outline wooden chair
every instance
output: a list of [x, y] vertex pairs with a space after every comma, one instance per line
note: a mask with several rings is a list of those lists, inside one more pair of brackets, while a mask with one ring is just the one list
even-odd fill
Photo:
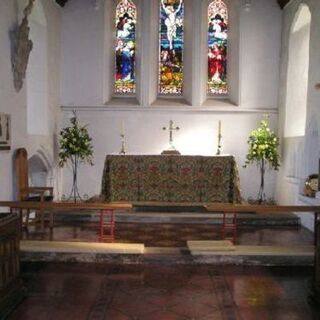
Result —
[[[53, 201], [53, 187], [29, 187], [28, 161], [28, 156], [27, 152], [25, 148], [20, 148], [16, 150], [15, 157], [16, 182], [18, 196], [18, 201], [36, 201], [34, 202], [43, 201]], [[21, 225], [28, 227], [29, 216], [30, 210], [27, 210], [26, 223]], [[42, 227], [44, 222], [43, 212], [40, 212]], [[23, 211], [20, 212], [21, 218], [22, 223], [23, 221]]]

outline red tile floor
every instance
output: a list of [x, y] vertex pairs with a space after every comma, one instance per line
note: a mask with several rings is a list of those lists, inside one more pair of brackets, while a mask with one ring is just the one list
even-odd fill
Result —
[[185, 266], [141, 265], [133, 266], [70, 264], [45, 263], [47, 264], [27, 264], [22, 266], [22, 272], [29, 295], [8, 320], [74, 320], [192, 320], [223, 320], [298, 320], [320, 319], [320, 312], [313, 309], [307, 302], [309, 283], [312, 276], [312, 268], [276, 268], [227, 266]]
[[[221, 239], [221, 225], [199, 224], [170, 224], [164, 223], [160, 224], [151, 223], [122, 223], [116, 222], [115, 242], [130, 243], [143, 243], [148, 247], [185, 247], [187, 240], [217, 240]], [[240, 226], [237, 233], [236, 244], [249, 245], [308, 245], [313, 243], [313, 234], [305, 228], [299, 227], [248, 227]], [[46, 228], [46, 232], [42, 233], [34, 226], [30, 226], [28, 231], [24, 230], [23, 235], [23, 239], [34, 240], [76, 241], [94, 242], [98, 241], [98, 228], [97, 223], [81, 222], [63, 222], [63, 224], [56, 223], [54, 229], [50, 232], [49, 228]]]

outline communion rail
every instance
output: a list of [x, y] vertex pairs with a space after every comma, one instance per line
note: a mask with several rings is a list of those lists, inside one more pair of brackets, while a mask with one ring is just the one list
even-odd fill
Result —
[[319, 231], [316, 225], [320, 225], [320, 206], [308, 206], [286, 205], [261, 205], [239, 204], [213, 203], [192, 203], [152, 202], [135, 202], [131, 203], [123, 202], [115, 202], [107, 203], [103, 202], [95, 203], [79, 202], [75, 203], [71, 202], [37, 202], [15, 201], [0, 201], [0, 207], [7, 207], [12, 211], [17, 208], [20, 212], [21, 224], [22, 222], [22, 218], [23, 210], [37, 210], [40, 214], [41, 224], [41, 228], [44, 229], [44, 212], [49, 211], [50, 220], [49, 227], [53, 228], [53, 217], [55, 213], [71, 210], [95, 210], [100, 212], [100, 234], [103, 224], [103, 218], [105, 213], [110, 214], [110, 220], [114, 228], [114, 210], [129, 210], [136, 206], [149, 206], [168, 207], [172, 206], [181, 207], [205, 207], [208, 212], [223, 214], [223, 221], [226, 225], [226, 229], [228, 229], [228, 214], [232, 215], [232, 222], [230, 228], [236, 228], [237, 223], [236, 219], [238, 214], [249, 213], [257, 213], [255, 214], [269, 213], [278, 214], [291, 212], [298, 213], [314, 213], [314, 245], [317, 245]]
[[[39, 212], [41, 225], [41, 230], [44, 231], [44, 215], [47, 210], [49, 213], [49, 227], [53, 229], [54, 219], [54, 214], [57, 213], [72, 210], [93, 210], [99, 212], [99, 240], [102, 241], [106, 238], [105, 231], [107, 228], [109, 231], [109, 239], [114, 240], [115, 224], [114, 210], [125, 209], [127, 210], [132, 208], [132, 205], [128, 203], [86, 203], [56, 202], [38, 202], [16, 201], [0, 201], [0, 207], [5, 207], [10, 208], [11, 214], [15, 209], [19, 209], [20, 223], [23, 227], [23, 210], [27, 210], [27, 221], [30, 209]], [[106, 223], [105, 216], [109, 216], [109, 220]]]

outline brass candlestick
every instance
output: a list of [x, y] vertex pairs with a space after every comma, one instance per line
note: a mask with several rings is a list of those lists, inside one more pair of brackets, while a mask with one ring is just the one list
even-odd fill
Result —
[[218, 148], [216, 154], [216, 155], [220, 155], [221, 153], [222, 144], [221, 146], [222, 135], [221, 133], [222, 131], [222, 122], [223, 121], [219, 120], [218, 125]]
[[125, 155], [126, 154], [125, 147], [125, 134], [123, 133], [120, 134], [121, 140], [121, 149], [119, 154], [121, 155]]
[[216, 155], [220, 155], [221, 154], [221, 150], [222, 146], [221, 144], [222, 136], [220, 132], [218, 135], [218, 148], [216, 154]]

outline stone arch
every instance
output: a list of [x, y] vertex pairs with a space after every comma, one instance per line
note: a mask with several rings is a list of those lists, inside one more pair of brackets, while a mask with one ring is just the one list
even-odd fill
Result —
[[306, 123], [307, 107], [308, 86], [309, 64], [310, 31], [311, 19], [311, 13], [309, 7], [305, 4], [300, 4], [293, 20], [290, 32], [289, 38], [287, 80], [286, 106], [285, 113], [285, 124], [284, 137], [290, 137], [305, 136]]
[[44, 147], [40, 147], [36, 152], [31, 155], [28, 160], [29, 173], [30, 185], [39, 186], [54, 186], [54, 171], [55, 169], [54, 162], [49, 153]]

